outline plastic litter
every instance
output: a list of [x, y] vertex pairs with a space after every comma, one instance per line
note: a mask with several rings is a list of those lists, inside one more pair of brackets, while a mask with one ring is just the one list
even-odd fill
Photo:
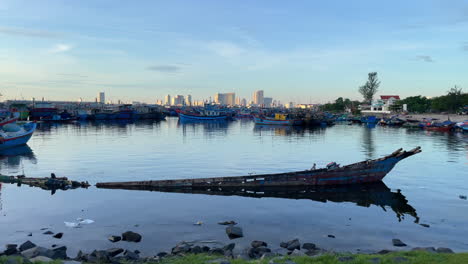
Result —
[[66, 226], [66, 227], [75, 228], [79, 228], [83, 226], [81, 225], [86, 225], [94, 223], [96, 221], [89, 219], [77, 218], [77, 221], [79, 222], [64, 222]]

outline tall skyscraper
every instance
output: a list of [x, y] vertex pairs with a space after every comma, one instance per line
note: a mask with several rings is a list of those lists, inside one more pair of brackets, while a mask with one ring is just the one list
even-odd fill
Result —
[[223, 105], [233, 106], [234, 105], [236, 100], [235, 93], [219, 93], [215, 94], [215, 103]]
[[259, 90], [255, 92], [254, 91], [253, 97], [253, 101], [255, 105], [260, 106], [264, 104], [264, 92], [263, 90]]
[[97, 101], [101, 104], [105, 104], [105, 94], [104, 92], [100, 92], [98, 95], [99, 101]]
[[191, 95], [187, 95], [185, 103], [185, 105], [190, 106], [192, 106], [192, 96]]
[[167, 105], [171, 105], [172, 101], [171, 103], [171, 96], [170, 95], [166, 95], [165, 98], [164, 104]]
[[184, 96], [182, 95], [177, 95], [173, 98], [173, 102], [172, 105], [179, 106], [183, 106], [185, 103]]
[[264, 101], [263, 103], [264, 107], [271, 107], [273, 102], [273, 99], [270, 97], [264, 97]]

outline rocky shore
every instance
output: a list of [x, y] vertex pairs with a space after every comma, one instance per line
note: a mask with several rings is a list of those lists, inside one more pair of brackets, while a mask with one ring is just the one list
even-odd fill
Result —
[[[122, 247], [116, 247], [105, 249], [97, 249], [91, 252], [85, 252], [79, 251], [76, 256], [68, 256], [66, 245], [53, 245], [51, 249], [39, 246], [29, 240], [19, 245], [15, 244], [7, 244], [4, 251], [0, 255], [1, 263], [13, 264], [41, 262], [62, 262], [66, 264], [91, 263], [168, 263], [175, 259], [182, 259], [192, 256], [200, 256], [209, 263], [228, 264], [241, 261], [251, 261], [264, 260], [271, 264], [280, 263], [294, 264], [293, 258], [317, 258], [326, 256], [333, 257], [340, 263], [355, 263], [356, 258], [362, 258], [363, 255], [347, 253], [339, 253], [321, 248], [312, 242], [304, 242], [297, 239], [293, 239], [282, 242], [278, 245], [269, 246], [266, 242], [258, 240], [251, 241], [249, 248], [237, 249], [235, 242], [219, 247], [211, 247], [191, 242], [181, 242], [176, 245], [168, 252], [160, 252], [153, 256], [142, 256], [139, 250], [129, 250]], [[109, 236], [108, 240], [114, 243], [139, 243], [144, 236], [135, 232], [128, 231], [118, 235]], [[227, 225], [225, 230], [228, 237], [233, 240], [243, 237], [243, 231], [241, 227], [237, 227], [233, 221], [219, 223]], [[422, 252], [429, 254], [453, 254], [454, 252], [448, 248], [423, 247], [414, 248], [406, 252]], [[383, 256], [391, 256], [398, 251], [382, 250], [364, 256], [371, 256], [375, 263], [381, 263]], [[407, 247], [406, 243], [396, 238], [391, 241], [394, 247], [403, 248]], [[394, 256], [396, 263], [411, 263], [409, 258], [402, 256]], [[64, 233], [56, 233], [53, 238], [60, 239]]]

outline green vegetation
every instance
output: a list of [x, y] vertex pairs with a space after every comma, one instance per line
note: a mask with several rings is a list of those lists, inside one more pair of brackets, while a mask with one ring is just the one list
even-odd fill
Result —
[[344, 99], [341, 97], [337, 98], [334, 103], [329, 103], [322, 105], [322, 111], [333, 112], [344, 112], [346, 109], [357, 110], [357, 108], [360, 104], [360, 102], [358, 101], [352, 101], [348, 98]]
[[[420, 251], [412, 251], [408, 252], [397, 252], [384, 255], [369, 255], [361, 254], [351, 255], [347, 254], [325, 255], [317, 257], [310, 257], [306, 256], [302, 257], [283, 257], [275, 258], [272, 263], [287, 263], [287, 260], [290, 260], [297, 264], [341, 264], [345, 263], [352, 264], [368, 264], [372, 263], [389, 264], [397, 263], [416, 264], [437, 264], [441, 263], [448, 264], [453, 264], [468, 263], [468, 253], [449, 254], [431, 253]], [[220, 257], [203, 255], [189, 255], [184, 257], [169, 258], [161, 262], [164, 264], [205, 264]], [[234, 260], [227, 260], [232, 264], [266, 264], [270, 263], [271, 259], [265, 260], [253, 260], [249, 261], [236, 259]], [[378, 258], [380, 262], [377, 261]]]
[[[222, 261], [213, 261], [224, 259], [232, 264], [249, 264], [288, 263], [288, 260], [298, 264], [341, 264], [345, 263], [350, 264], [369, 264], [373, 263], [386, 264], [394, 264], [398, 263], [413, 264], [437, 264], [441, 263], [448, 264], [455, 264], [468, 263], [468, 253], [447, 254], [441, 253], [431, 253], [423, 251], [408, 251], [406, 252], [395, 252], [383, 255], [375, 254], [330, 254], [314, 257], [303, 256], [299, 257], [277, 257], [272, 259], [256, 260], [226, 259], [221, 256], [213, 256], [201, 254], [178, 257], [167, 258], [157, 263], [168, 264], [206, 264], [210, 263], [217, 264]], [[0, 264], [14, 264], [12, 263], [24, 264], [28, 262], [19, 257], [6, 257], [0, 257]], [[62, 261], [55, 260], [49, 264], [60, 264]]]

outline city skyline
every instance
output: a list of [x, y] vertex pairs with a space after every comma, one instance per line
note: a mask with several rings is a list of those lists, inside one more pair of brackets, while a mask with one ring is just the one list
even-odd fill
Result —
[[18, 99], [45, 98], [49, 100], [78, 100], [93, 101], [98, 92], [105, 91], [108, 100], [139, 101], [149, 103], [163, 99], [165, 95], [192, 95], [194, 100], [207, 98], [220, 91], [232, 92], [249, 101], [253, 91], [266, 90], [269, 97], [286, 102], [309, 103], [325, 103], [340, 97], [362, 100], [357, 88], [366, 81], [367, 72], [377, 71], [382, 83], [378, 94], [398, 94], [404, 97], [414, 95], [439, 96], [455, 85], [467, 89], [466, 62], [468, 58], [468, 4], [464, 1], [423, 1], [380, 3], [365, 1], [344, 3], [340, 1], [287, 3], [279, 1], [259, 2], [226, 2], [208, 1], [201, 7], [195, 2], [176, 1], [168, 2], [139, 1], [138, 4], [101, 1], [66, 2], [51, 0], [38, 2], [3, 0], [0, 4], [0, 91], [4, 99]]

